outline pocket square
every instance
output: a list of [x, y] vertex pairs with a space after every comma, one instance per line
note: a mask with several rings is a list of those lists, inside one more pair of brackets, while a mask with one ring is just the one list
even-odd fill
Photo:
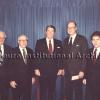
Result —
[[81, 45], [76, 45], [76, 47], [77, 47]]
[[61, 48], [59, 46], [56, 48]]

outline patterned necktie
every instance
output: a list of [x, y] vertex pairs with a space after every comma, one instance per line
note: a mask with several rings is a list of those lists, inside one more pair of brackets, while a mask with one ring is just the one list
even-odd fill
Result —
[[92, 60], [94, 65], [96, 62], [96, 55], [97, 49], [95, 49], [93, 53]]
[[26, 55], [25, 49], [21, 49], [23, 50], [23, 55], [24, 63], [27, 64], [27, 53]]
[[48, 48], [50, 55], [52, 52], [52, 47], [51, 40], [49, 40], [49, 50]]

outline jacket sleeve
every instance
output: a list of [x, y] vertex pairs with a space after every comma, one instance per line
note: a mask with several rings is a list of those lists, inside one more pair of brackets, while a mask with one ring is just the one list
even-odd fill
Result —
[[81, 71], [83, 71], [84, 72], [86, 67], [87, 61], [86, 57], [88, 49], [88, 44], [86, 38], [83, 38], [81, 42], [81, 61], [82, 59], [81, 67]]

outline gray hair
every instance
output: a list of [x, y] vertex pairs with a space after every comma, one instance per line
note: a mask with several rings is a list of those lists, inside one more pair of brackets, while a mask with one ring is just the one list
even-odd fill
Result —
[[18, 36], [18, 41], [19, 41], [21, 37], [25, 37], [27, 41], [28, 39], [28, 37], [24, 34], [22, 34]]

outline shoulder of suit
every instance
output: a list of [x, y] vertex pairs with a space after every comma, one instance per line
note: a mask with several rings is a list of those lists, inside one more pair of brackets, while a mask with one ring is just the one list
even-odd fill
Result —
[[4, 47], [11, 49], [12, 49], [12, 47], [6, 44], [4, 44]]
[[15, 52], [19, 50], [19, 47], [16, 47], [12, 48], [13, 52]]
[[92, 52], [93, 50], [93, 48], [89, 48], [88, 51], [88, 52]]
[[68, 41], [69, 37], [68, 35], [67, 38], [66, 36], [63, 40], [63, 43], [67, 41]]
[[93, 48], [89, 48], [87, 51], [87, 54], [90, 55], [92, 54], [93, 50]]
[[29, 47], [27, 47], [25, 48], [31, 51], [34, 51]]
[[19, 49], [19, 47], [14, 47], [13, 50], [15, 49]]
[[[19, 47], [14, 47], [13, 50], [14, 52], [18, 52], [19, 51]], [[27, 50], [31, 52], [33, 52], [33, 51], [30, 47], [26, 47]]]
[[56, 39], [53, 40], [60, 43], [63, 41]]
[[[43, 38], [36, 41], [39, 43], [41, 43], [46, 41], [46, 38]], [[54, 41], [58, 43], [62, 43], [62, 41], [57, 39], [54, 39]]]
[[45, 39], [47, 38], [43, 38], [36, 40], [39, 42], [47, 40]]
[[[14, 47], [13, 50], [18, 50], [20, 48], [18, 47]], [[26, 49], [31, 50], [32, 50], [30, 47], [26, 47]]]
[[86, 40], [86, 37], [82, 35], [78, 34], [77, 33], [77, 37], [83, 40]]
[[12, 50], [13, 53], [18, 53], [19, 51], [19, 47], [13, 47]]

